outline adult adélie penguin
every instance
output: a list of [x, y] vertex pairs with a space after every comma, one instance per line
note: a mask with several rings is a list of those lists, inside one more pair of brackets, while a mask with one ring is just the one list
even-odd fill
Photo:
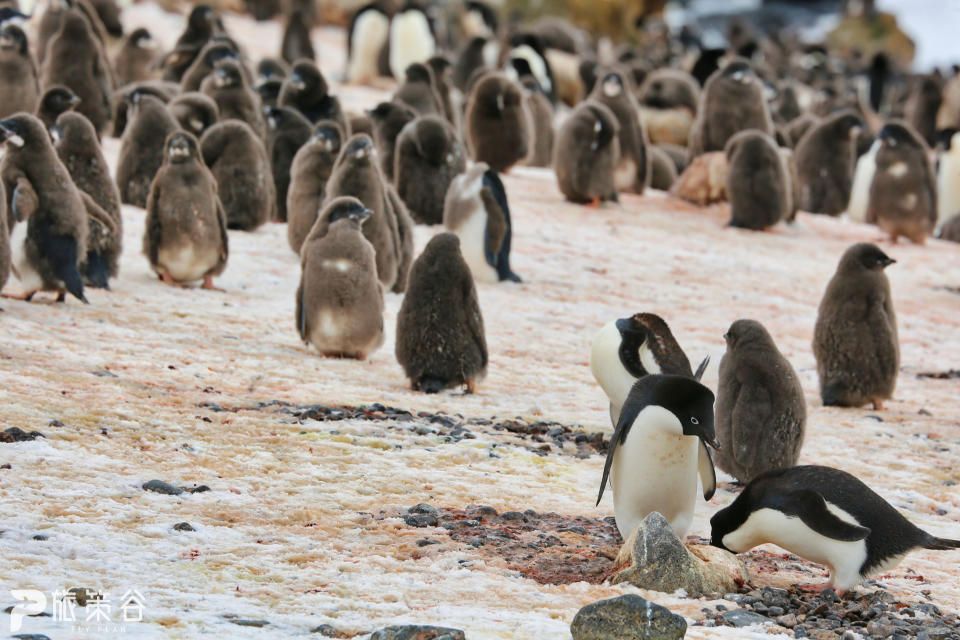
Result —
[[[713, 413], [714, 393], [692, 377], [682, 375], [652, 374], [640, 378], [633, 386], [620, 413], [609, 447], [597, 501], [599, 505], [609, 478], [614, 495], [614, 510], [617, 527], [624, 538], [650, 513], [656, 511], [665, 517], [678, 537], [684, 539], [692, 522], [697, 490], [697, 479], [702, 442], [719, 449], [715, 436]], [[704, 497], [708, 500], [713, 496], [714, 487], [704, 485]]]

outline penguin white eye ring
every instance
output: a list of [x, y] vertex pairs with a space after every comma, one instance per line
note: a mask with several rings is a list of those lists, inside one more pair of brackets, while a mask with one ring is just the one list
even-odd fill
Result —
[[690, 420], [691, 424], [695, 425], [699, 425], [699, 420], [695, 417], [691, 417]]

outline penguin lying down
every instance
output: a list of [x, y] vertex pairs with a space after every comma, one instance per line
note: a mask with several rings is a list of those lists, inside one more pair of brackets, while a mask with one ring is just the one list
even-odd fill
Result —
[[772, 543], [806, 559], [827, 566], [830, 571], [830, 582], [813, 587], [819, 591], [830, 587], [843, 594], [867, 577], [893, 568], [910, 552], [917, 549], [947, 550], [960, 548], [960, 541], [935, 537], [915, 526], [880, 496], [855, 477], [843, 471], [823, 466], [800, 466], [763, 473], [751, 481], [733, 503], [711, 518], [711, 544], [736, 553], [743, 553], [761, 544]]

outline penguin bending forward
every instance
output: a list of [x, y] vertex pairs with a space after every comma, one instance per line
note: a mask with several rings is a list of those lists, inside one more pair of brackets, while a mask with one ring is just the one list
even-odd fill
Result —
[[732, 504], [711, 517], [711, 544], [740, 554], [760, 544], [772, 543], [811, 561], [828, 566], [831, 580], [816, 590], [832, 588], [841, 593], [855, 586], [868, 576], [889, 570], [898, 564], [908, 552], [918, 549], [945, 550], [960, 549], [960, 541], [935, 537], [915, 526], [885, 500], [857, 478], [843, 471], [823, 466], [800, 466], [766, 472], [753, 479]]

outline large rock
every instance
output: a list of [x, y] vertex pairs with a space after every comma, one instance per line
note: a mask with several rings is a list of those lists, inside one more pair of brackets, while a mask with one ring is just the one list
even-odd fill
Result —
[[684, 618], [671, 612], [666, 608], [634, 594], [628, 594], [592, 603], [582, 608], [576, 615], [571, 626], [571, 633], [574, 640], [679, 640], [684, 637], [687, 626]]
[[726, 200], [726, 185], [728, 170], [728, 165], [725, 153], [721, 151], [705, 153], [695, 157], [679, 177], [670, 190], [671, 194], [686, 201], [702, 206]]
[[734, 555], [722, 549], [705, 545], [693, 545], [688, 548], [678, 538], [665, 518], [656, 511], [647, 516], [627, 538], [618, 555], [615, 566], [624, 567], [611, 577], [611, 583], [628, 582], [641, 588], [670, 593], [682, 589], [691, 597], [712, 594], [735, 593], [748, 576], [746, 568], [742, 561]]
[[401, 626], [390, 626], [375, 631], [370, 635], [369, 640], [465, 640], [464, 631], [450, 628], [414, 625], [403, 625]]

